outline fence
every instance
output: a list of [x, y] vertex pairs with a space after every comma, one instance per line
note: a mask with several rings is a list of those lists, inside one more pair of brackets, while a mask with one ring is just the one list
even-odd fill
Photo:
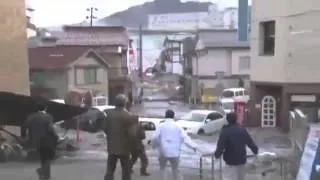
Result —
[[[286, 158], [280, 157], [273, 153], [263, 153], [265, 154], [260, 154], [256, 156], [248, 156], [250, 162], [245, 166], [246, 180], [276, 180], [291, 180], [290, 176], [288, 176], [288, 172], [289, 162]], [[216, 160], [212, 154], [206, 154], [201, 156], [200, 155], [199, 166], [199, 180], [220, 180], [232, 178], [232, 174], [230, 174], [231, 170], [228, 170], [229, 167], [224, 164], [221, 158]], [[211, 161], [210, 164], [204, 163], [206, 159]]]

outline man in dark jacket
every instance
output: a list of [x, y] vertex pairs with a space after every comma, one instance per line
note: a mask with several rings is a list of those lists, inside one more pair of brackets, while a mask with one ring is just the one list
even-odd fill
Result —
[[227, 116], [228, 125], [226, 125], [222, 128], [215, 153], [215, 158], [220, 158], [223, 153], [223, 158], [226, 164], [230, 166], [230, 173], [235, 180], [245, 180], [245, 165], [247, 160], [246, 147], [247, 145], [255, 155], [258, 153], [258, 148], [253, 141], [248, 132], [237, 124], [237, 115], [234, 113], [228, 113]]
[[148, 159], [146, 155], [145, 148], [142, 141], [146, 138], [146, 135], [144, 130], [139, 123], [138, 120], [135, 122], [137, 127], [136, 129], [137, 131], [136, 133], [138, 134], [132, 138], [132, 142], [133, 142], [131, 155], [130, 166], [132, 173], [133, 171], [132, 169], [138, 158], [140, 158], [141, 163], [140, 174], [142, 176], [147, 176], [151, 175], [147, 172], [148, 160]]
[[131, 149], [130, 145], [131, 145], [130, 141], [132, 136], [135, 136], [133, 128], [136, 120], [134, 120], [139, 118], [133, 115], [128, 112], [125, 108], [127, 101], [126, 95], [120, 94], [115, 99], [115, 104], [116, 108], [112, 109], [106, 110], [106, 118], [104, 127], [104, 131], [107, 137], [107, 147], [108, 155], [107, 166], [107, 170], [104, 180], [114, 180], [114, 173], [116, 169], [116, 166], [118, 159], [120, 160], [122, 169], [122, 180], [131, 180], [130, 163], [129, 164], [130, 158]]
[[46, 107], [44, 103], [38, 103], [37, 106], [38, 111], [29, 115], [26, 121], [26, 127], [28, 131], [28, 139], [30, 143], [32, 148], [36, 148], [39, 154], [41, 162], [41, 167], [36, 170], [39, 176], [39, 179], [43, 180], [47, 180], [51, 178], [51, 174], [50, 170], [51, 162], [55, 156], [55, 152], [59, 137], [56, 133], [53, 127], [53, 118], [50, 114], [46, 113]]

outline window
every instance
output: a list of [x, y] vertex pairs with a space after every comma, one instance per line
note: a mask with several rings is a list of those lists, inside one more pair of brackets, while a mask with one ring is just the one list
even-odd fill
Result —
[[240, 71], [245, 70], [249, 70], [250, 68], [250, 56], [240, 56], [239, 59], [239, 69]]
[[217, 120], [223, 118], [223, 115], [222, 115], [218, 113], [210, 113], [207, 117], [207, 119], [210, 119], [212, 121]]
[[198, 122], [203, 122], [206, 116], [206, 114], [202, 113], [191, 112], [182, 117], [180, 118], [183, 120]]
[[222, 95], [224, 98], [230, 98], [234, 97], [234, 92], [232, 91], [224, 91]]
[[101, 72], [99, 68], [95, 67], [80, 67], [82, 68], [76, 67], [75, 70], [75, 81], [77, 85], [84, 85], [97, 84], [101, 82], [102, 82], [102, 76], [103, 72]]
[[261, 24], [263, 39], [262, 55], [274, 55], [275, 49], [275, 21], [268, 21], [261, 23]]

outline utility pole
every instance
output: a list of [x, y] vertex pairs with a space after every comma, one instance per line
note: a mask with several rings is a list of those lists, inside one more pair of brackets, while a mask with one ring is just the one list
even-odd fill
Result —
[[[142, 34], [142, 26], [140, 23], [139, 28], [139, 74], [141, 85], [143, 84], [143, 42], [142, 37], [143, 39]], [[144, 93], [143, 92], [143, 88], [141, 88], [140, 97], [141, 98], [142, 98]]]
[[90, 12], [90, 16], [86, 16], [86, 19], [90, 19], [90, 27], [94, 26], [93, 25], [93, 20], [98, 18], [95, 16], [94, 17], [94, 12], [98, 11], [98, 9], [93, 7], [90, 8], [87, 8], [87, 11]]

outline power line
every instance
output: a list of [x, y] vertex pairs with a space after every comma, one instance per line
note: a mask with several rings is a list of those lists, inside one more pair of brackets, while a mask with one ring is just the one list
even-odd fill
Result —
[[86, 11], [90, 12], [90, 16], [86, 16], [86, 19], [90, 19], [90, 25], [92, 28], [93, 24], [93, 20], [98, 18], [95, 16], [94, 17], [94, 12], [98, 11], [98, 9], [94, 7], [91, 7], [86, 9], [88, 10]]

